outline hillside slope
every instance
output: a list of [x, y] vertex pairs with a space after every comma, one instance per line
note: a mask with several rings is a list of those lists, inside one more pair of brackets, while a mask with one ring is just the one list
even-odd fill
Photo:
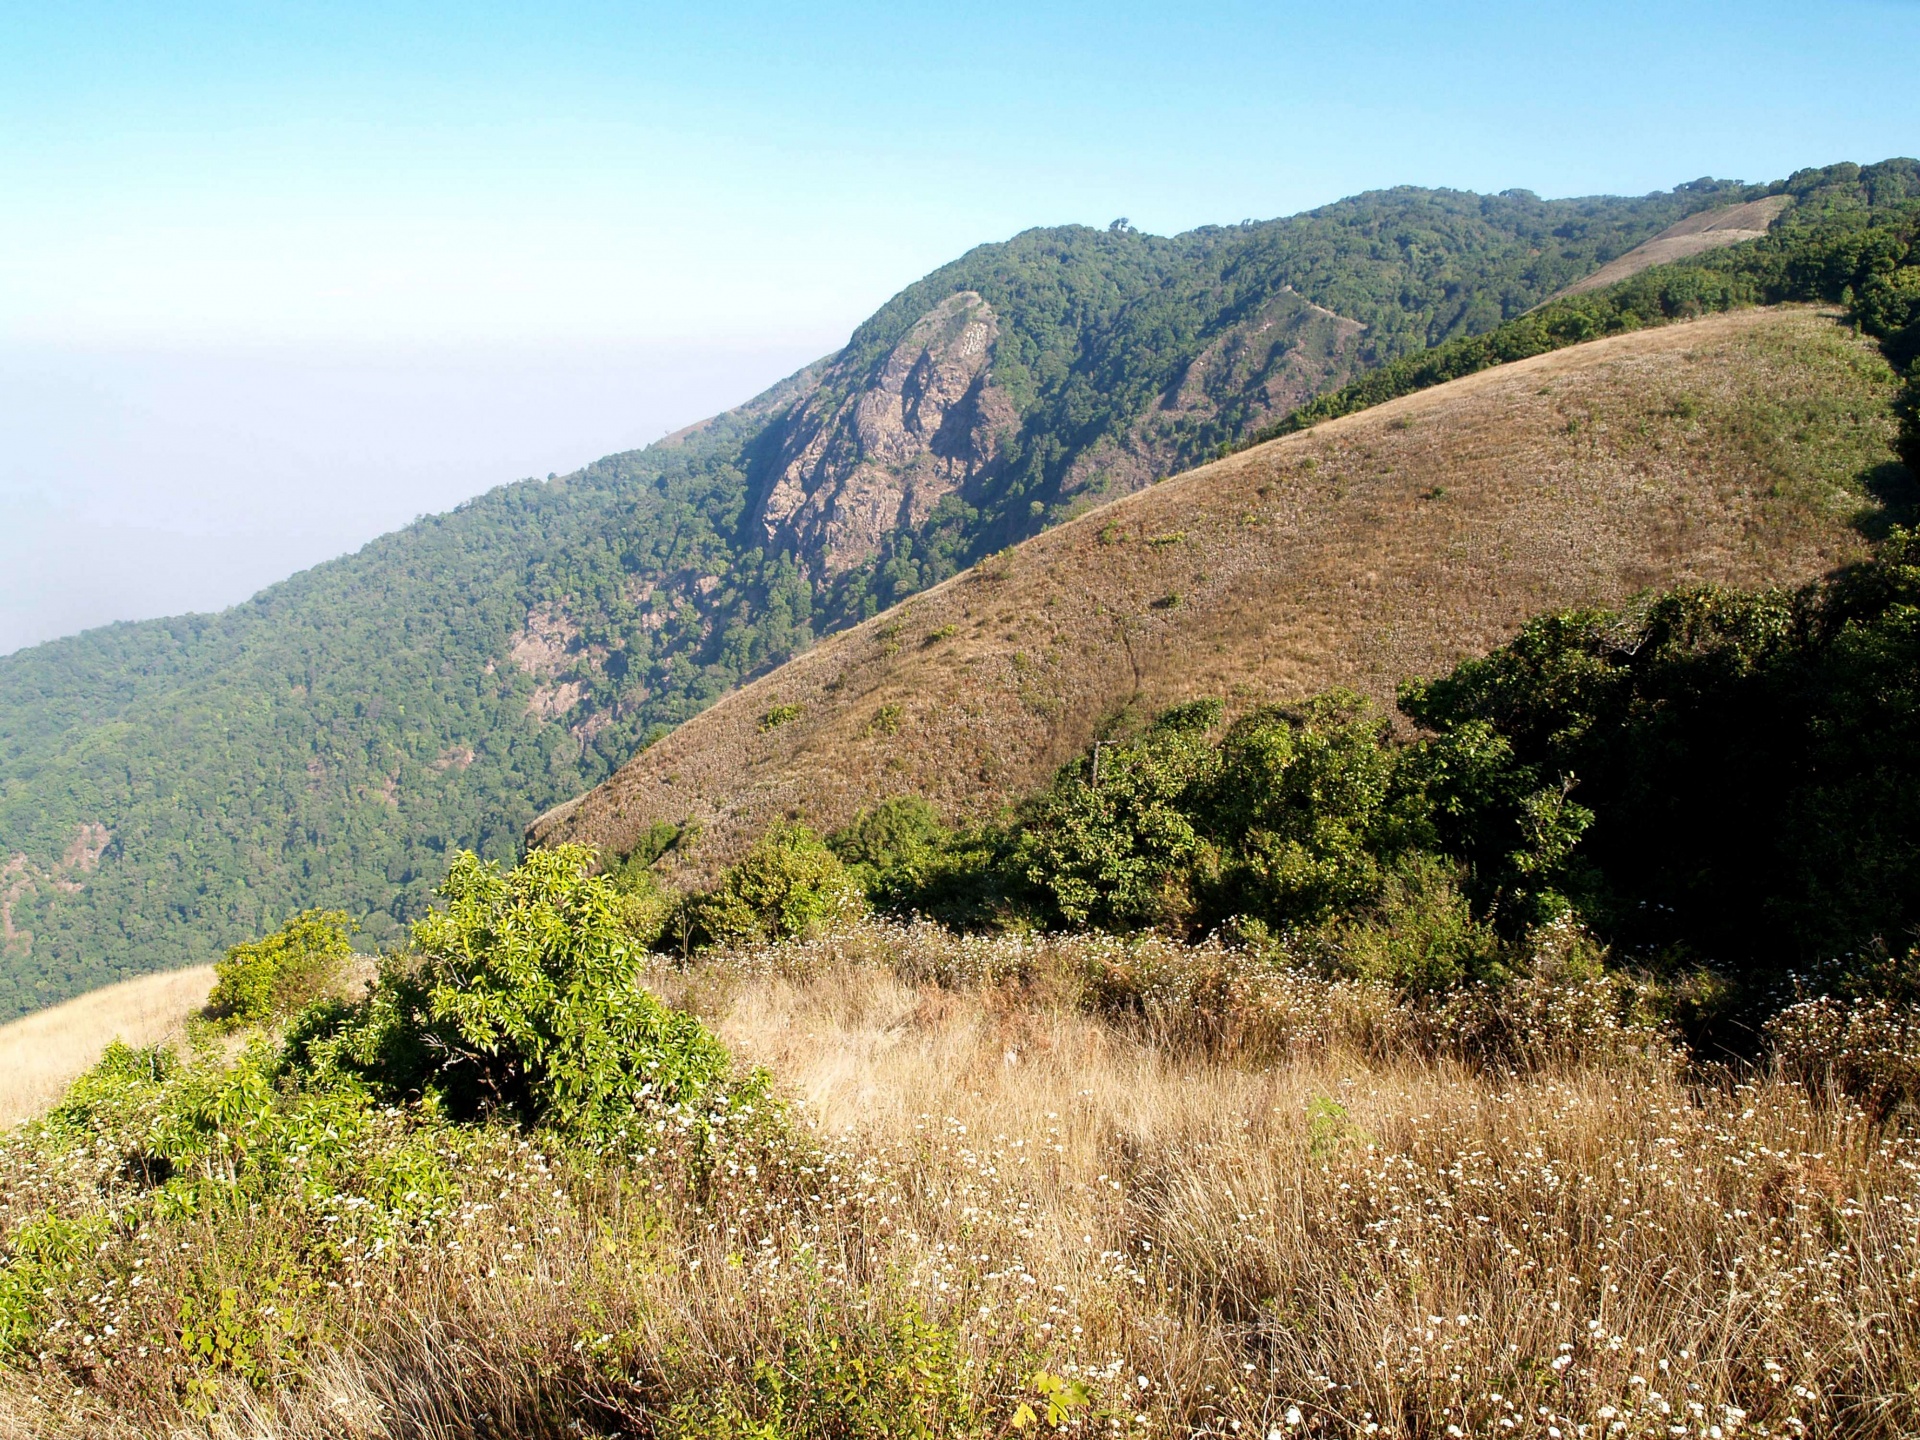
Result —
[[1777, 195], [1708, 210], [1692, 215], [1556, 293], [1550, 300], [1606, 288], [1655, 266], [1669, 264], [1764, 236], [1792, 201], [1788, 195]]
[[1870, 487], [1891, 463], [1893, 372], [1876, 350], [1815, 309], [1748, 310], [1578, 346], [1485, 372], [1249, 450], [1078, 517], [812, 650], [688, 722], [586, 795], [539, 818], [528, 833], [537, 844], [579, 840], [623, 853], [656, 821], [700, 826], [688, 865], [708, 876], [776, 818], [797, 815], [829, 827], [891, 793], [922, 793], [954, 816], [978, 815], [1035, 786], [1111, 722], [1205, 693], [1228, 696], [1236, 707], [1346, 684], [1386, 704], [1401, 679], [1437, 672], [1510, 636], [1523, 619], [1551, 607], [1622, 600], [1643, 589], [1694, 580], [1749, 585], [1803, 581], [1863, 552], [1857, 523], [1874, 512]]
[[1486, 330], [1690, 214], [1759, 193], [1752, 187], [1703, 181], [1652, 197], [1549, 200], [1403, 188], [1357, 197], [1300, 216], [1157, 237], [1120, 227], [1039, 229], [973, 251], [901, 292], [831, 355], [751, 403], [640, 452], [613, 456], [561, 480], [511, 484], [287, 581], [222, 614], [110, 627], [0, 658], [0, 1019], [131, 974], [191, 964], [315, 902], [350, 908], [376, 946], [424, 908], [455, 847], [510, 858], [536, 812], [603, 779], [651, 738], [829, 634], [1091, 505], [1149, 483], [1357, 372], [1438, 341]]

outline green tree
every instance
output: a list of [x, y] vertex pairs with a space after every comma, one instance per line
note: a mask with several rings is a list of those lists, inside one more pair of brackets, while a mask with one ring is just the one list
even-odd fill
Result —
[[683, 920], [695, 944], [735, 944], [771, 940], [806, 938], [857, 917], [866, 907], [860, 882], [815, 832], [798, 823], [783, 823], [775, 826], [729, 869], [714, 889], [691, 900]]
[[445, 906], [414, 924], [410, 951], [391, 964], [377, 992], [359, 1005], [315, 1012], [293, 1041], [299, 1067], [316, 1072], [357, 1075], [388, 1095], [423, 1097], [457, 1118], [503, 1111], [524, 1121], [598, 1135], [615, 1132], [648, 1108], [705, 1105], [728, 1098], [729, 1057], [716, 1038], [694, 1017], [664, 1005], [641, 982], [645, 954], [629, 935], [621, 894], [593, 869], [591, 852], [571, 846], [534, 852], [510, 872], [467, 853], [456, 857], [441, 891]]

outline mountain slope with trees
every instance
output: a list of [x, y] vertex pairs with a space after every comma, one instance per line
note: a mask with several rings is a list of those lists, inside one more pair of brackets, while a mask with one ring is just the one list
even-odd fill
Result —
[[1748, 586], [1804, 582], [1865, 553], [1866, 535], [1911, 504], [1910, 480], [1894, 459], [1896, 375], [1883, 356], [1830, 310], [1755, 308], [1593, 342], [1479, 373], [1228, 457], [1057, 527], [810, 651], [728, 697], [633, 760], [602, 786], [536, 821], [535, 842], [581, 841], [624, 855], [686, 830], [662, 869], [703, 882], [785, 816], [828, 830], [892, 795], [919, 795], [952, 820], [981, 818], [1038, 786], [1092, 742], [1196, 696], [1224, 696], [1234, 712], [1346, 686], [1390, 710], [1398, 686], [1504, 642], [1541, 611], [1624, 602], [1640, 591], [1688, 582]]
[[0, 1013], [17, 1013], [114, 978], [202, 959], [319, 897], [353, 910], [376, 942], [424, 909], [456, 846], [509, 857], [537, 811], [602, 779], [637, 750], [736, 686], [841, 629], [1089, 506], [1182, 468], [1368, 369], [1492, 329], [1687, 215], [1782, 188], [1698, 182], [1661, 195], [1562, 201], [1402, 189], [1361, 196], [1291, 219], [1152, 237], [1126, 227], [1038, 230], [975, 251], [904, 291], [857, 331], [846, 348], [747, 405], [646, 450], [612, 457], [560, 480], [509, 485], [276, 586], [224, 613], [105, 628], [0, 659]]

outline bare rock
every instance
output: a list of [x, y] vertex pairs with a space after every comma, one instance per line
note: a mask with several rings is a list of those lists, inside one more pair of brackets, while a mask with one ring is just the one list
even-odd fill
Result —
[[922, 524], [942, 498], [976, 482], [1001, 457], [1004, 434], [1015, 419], [1012, 403], [992, 383], [989, 357], [1000, 326], [993, 308], [974, 291], [953, 294], [918, 320], [897, 345], [863, 376], [842, 360], [828, 370], [811, 396], [788, 417], [775, 461], [757, 506], [757, 520], [772, 548], [792, 549], [826, 574], [840, 573], [873, 556], [888, 533]]

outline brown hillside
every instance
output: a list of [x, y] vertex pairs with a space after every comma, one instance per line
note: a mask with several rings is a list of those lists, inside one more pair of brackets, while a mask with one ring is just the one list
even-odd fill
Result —
[[1619, 257], [1583, 279], [1561, 289], [1544, 302], [1603, 288], [1657, 265], [1670, 263], [1763, 236], [1792, 199], [1782, 195], [1709, 210], [1690, 216]]
[[1852, 521], [1866, 505], [1859, 476], [1890, 459], [1892, 373], [1876, 353], [1819, 311], [1751, 310], [1592, 343], [1495, 369], [1255, 448], [1091, 511], [820, 645], [681, 726], [592, 792], [539, 818], [528, 832], [535, 844], [577, 840], [624, 852], [651, 822], [700, 822], [688, 880], [711, 873], [784, 814], [830, 828], [887, 794], [922, 793], [952, 815], [981, 814], [1039, 784], [1110, 720], [1207, 693], [1238, 706], [1348, 685], [1389, 704], [1396, 685], [1504, 641], [1527, 617], [1554, 607], [1621, 600], [1640, 590], [1689, 580], [1750, 584], [1804, 581], [1862, 552]]
[[136, 1047], [176, 1042], [183, 1036], [188, 1018], [206, 1004], [215, 976], [210, 964], [122, 981], [0, 1026], [0, 1129], [6, 1129], [47, 1109], [76, 1077], [97, 1062], [108, 1044], [116, 1039]]

